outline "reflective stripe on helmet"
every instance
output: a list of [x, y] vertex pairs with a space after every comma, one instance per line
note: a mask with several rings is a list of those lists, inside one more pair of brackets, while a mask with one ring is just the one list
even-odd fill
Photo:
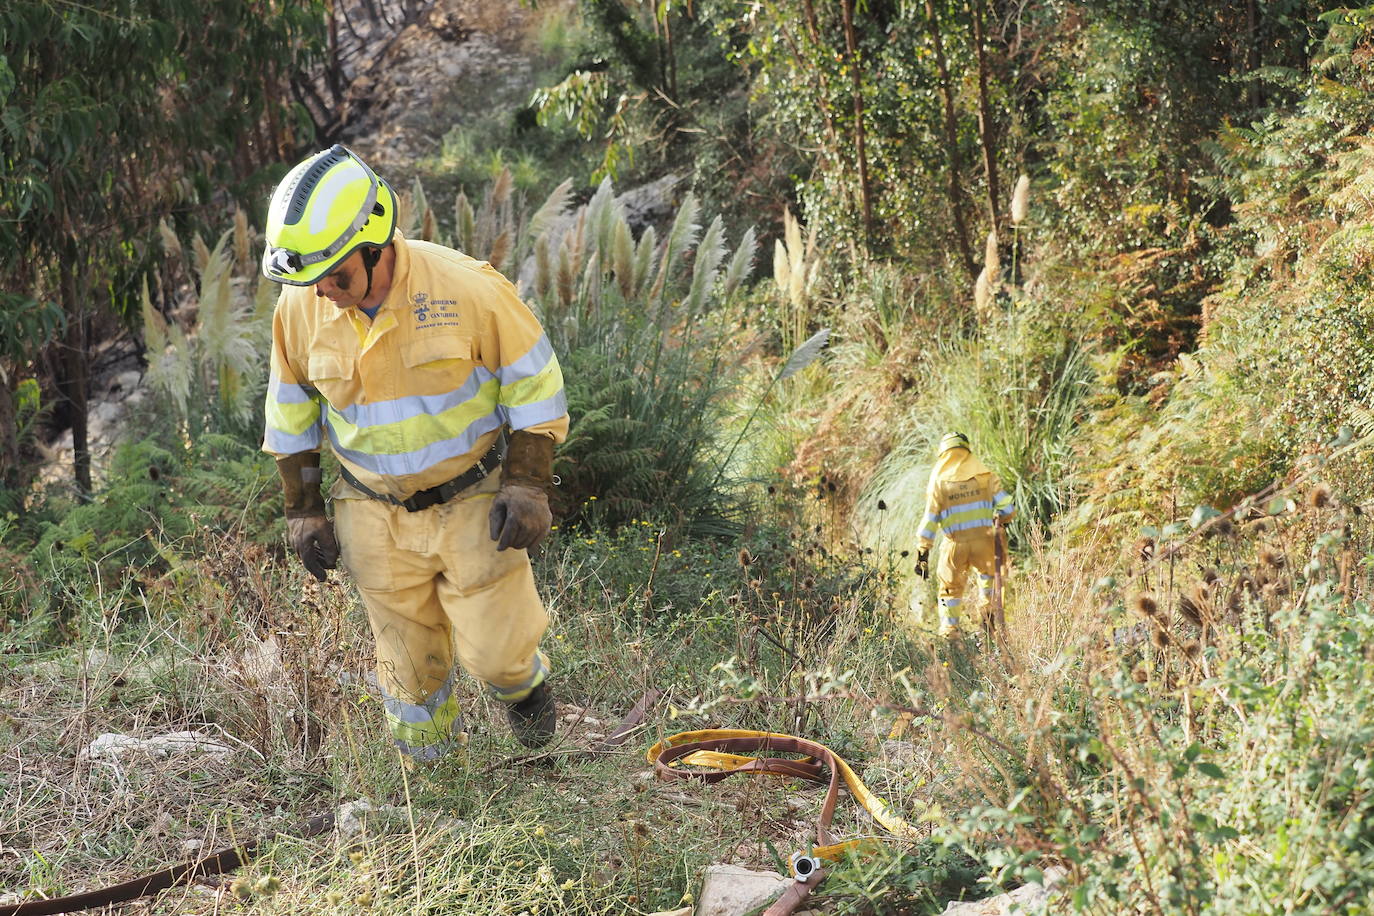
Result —
[[269, 212], [266, 249], [262, 261], [263, 273], [271, 279], [294, 285], [310, 285], [322, 278], [343, 258], [360, 245], [384, 246], [390, 239], [395, 223], [395, 193], [383, 182], [359, 157], [338, 143], [297, 166], [276, 189]]

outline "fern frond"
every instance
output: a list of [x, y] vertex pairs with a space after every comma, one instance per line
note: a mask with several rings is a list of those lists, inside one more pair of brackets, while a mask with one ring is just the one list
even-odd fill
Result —
[[1374, 410], [1359, 404], [1352, 404], [1349, 409], [1349, 416], [1351, 424], [1361, 438], [1374, 435]]

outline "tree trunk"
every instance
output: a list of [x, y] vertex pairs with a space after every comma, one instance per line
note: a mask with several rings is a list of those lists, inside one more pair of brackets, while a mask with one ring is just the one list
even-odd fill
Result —
[[841, 0], [847, 53], [851, 76], [854, 119], [855, 145], [865, 246], [871, 246], [873, 228], [872, 221], [871, 188], [869, 180], [865, 144], [864, 107], [862, 91], [862, 76], [853, 19], [854, 0]]
[[960, 181], [963, 169], [961, 155], [959, 149], [957, 116], [954, 104], [954, 90], [943, 46], [939, 23], [931, 0], [925, 0], [925, 8], [941, 85], [944, 112], [946, 153], [949, 164], [947, 192], [961, 257], [971, 279], [976, 279], [979, 269], [972, 252], [964, 211]]
[[988, 66], [984, 22], [985, 0], [975, 0], [972, 4], [972, 23], [978, 70], [978, 124], [986, 174], [989, 215], [992, 229], [997, 230], [1000, 193], [996, 158], [996, 137], [992, 119], [988, 89]]
[[68, 421], [72, 430], [75, 480], [78, 489], [87, 496], [93, 490], [88, 435], [88, 357], [86, 336], [87, 324], [82, 290], [74, 275], [74, 269], [69, 269], [62, 277], [61, 283], [68, 319], [66, 332], [61, 347], [60, 375], [58, 389], [65, 402]]
[[14, 376], [4, 366], [0, 366], [0, 489], [13, 492], [18, 490], [21, 480], [17, 419], [13, 386]]

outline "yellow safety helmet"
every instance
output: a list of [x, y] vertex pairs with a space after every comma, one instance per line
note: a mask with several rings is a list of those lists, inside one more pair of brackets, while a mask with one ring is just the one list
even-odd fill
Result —
[[936, 455], [941, 454], [953, 448], [959, 448], [970, 449], [970, 442], [968, 437], [963, 432], [952, 431], [945, 434], [940, 441]]
[[396, 225], [397, 200], [392, 188], [351, 151], [338, 143], [295, 166], [275, 189], [269, 208], [262, 271], [265, 277], [286, 285], [311, 286], [361, 246], [383, 247], [390, 242]]

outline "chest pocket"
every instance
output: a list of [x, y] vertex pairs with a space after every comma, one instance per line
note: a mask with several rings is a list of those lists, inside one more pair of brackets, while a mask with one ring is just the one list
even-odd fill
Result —
[[357, 363], [356, 358], [335, 353], [324, 352], [309, 355], [307, 368], [311, 383], [316, 387], [330, 404], [339, 410], [360, 400], [360, 383], [357, 376]]
[[445, 381], [452, 385], [461, 384], [475, 368], [479, 359], [476, 343], [471, 337], [451, 334], [427, 336], [403, 345], [401, 352], [402, 361], [407, 368], [418, 370], [425, 384]]

